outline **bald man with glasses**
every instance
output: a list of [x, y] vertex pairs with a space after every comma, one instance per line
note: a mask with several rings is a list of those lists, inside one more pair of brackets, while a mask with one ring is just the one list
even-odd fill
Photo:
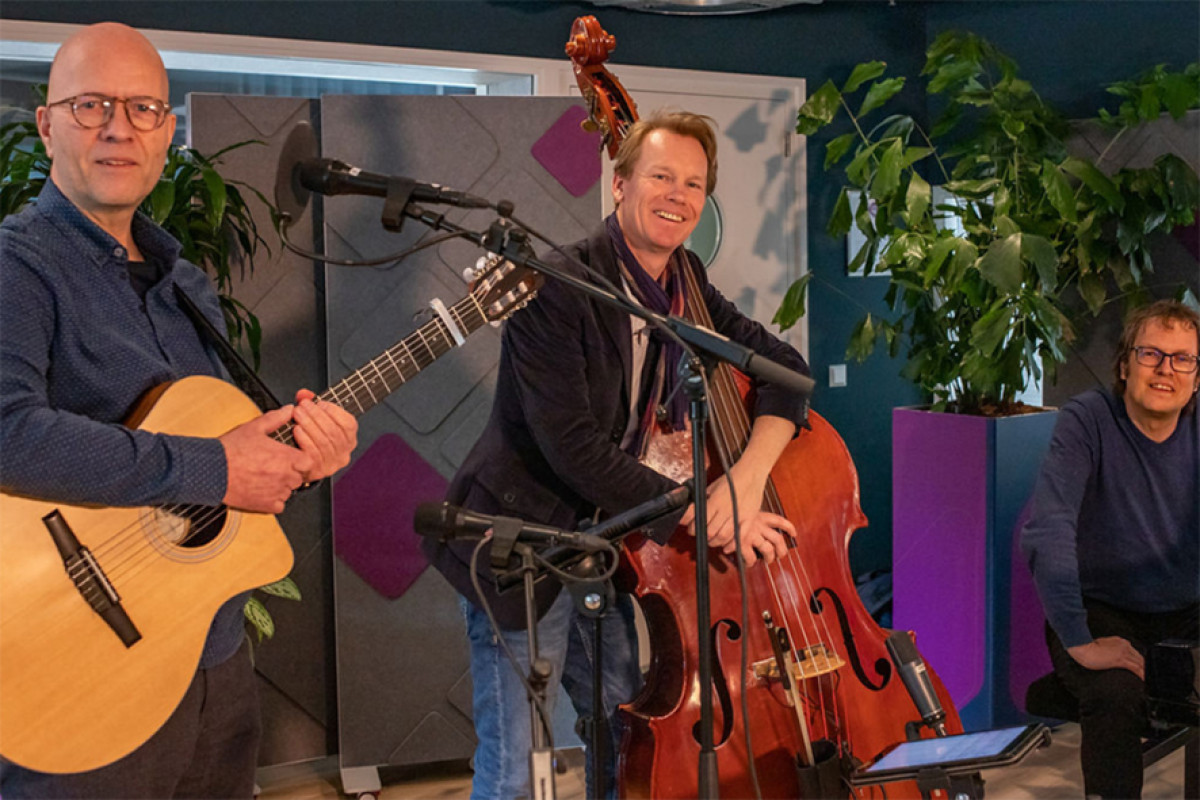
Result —
[[[203, 271], [180, 258], [181, 244], [137, 210], [160, 178], [177, 120], [169, 110], [167, 73], [157, 52], [145, 36], [123, 25], [104, 23], [83, 29], [61, 45], [51, 69], [47, 105], [36, 110], [38, 129], [53, 166], [37, 202], [0, 225], [0, 454], [0, 486], [6, 492], [57, 502], [106, 506], [223, 505], [254, 512], [278, 513], [297, 486], [325, 478], [347, 464], [356, 442], [356, 421], [333, 403], [314, 403], [314, 393], [301, 389], [294, 404], [269, 412], [214, 439], [132, 431], [121, 424], [141, 397], [155, 386], [191, 375], [225, 376], [217, 354], [177, 302], [176, 287], [187, 293], [218, 331], [225, 327], [217, 296]], [[0, 794], [5, 798], [83, 798], [252, 797], [261, 726], [255, 678], [245, 637], [242, 612], [248, 593], [227, 601], [213, 619], [191, 686], [167, 722], [142, 746], [105, 767], [87, 773], [47, 774], [0, 762]], [[278, 442], [270, 434], [291, 421], [296, 448]]]
[[1200, 639], [1200, 425], [1196, 411], [1200, 318], [1194, 310], [1176, 301], [1160, 301], [1132, 312], [1114, 354], [1114, 390], [1090, 390], [1063, 405], [1034, 493], [1031, 515], [1021, 538], [1047, 618], [1047, 641], [1057, 675], [1080, 703], [1081, 755], [1086, 795], [1107, 798], [1138, 798], [1142, 788], [1141, 737], [1146, 727], [1145, 655], [1154, 644], [1165, 639]]

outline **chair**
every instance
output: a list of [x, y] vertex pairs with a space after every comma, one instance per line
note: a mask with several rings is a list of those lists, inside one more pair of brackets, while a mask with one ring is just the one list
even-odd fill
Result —
[[[1200, 797], [1200, 730], [1196, 726], [1164, 721], [1150, 716], [1150, 735], [1143, 744], [1143, 769], [1147, 768], [1180, 747], [1185, 747], [1184, 797], [1190, 800]], [[1025, 709], [1030, 714], [1051, 719], [1079, 722], [1078, 700], [1069, 691], [1055, 672], [1051, 672], [1030, 684], [1025, 694]]]

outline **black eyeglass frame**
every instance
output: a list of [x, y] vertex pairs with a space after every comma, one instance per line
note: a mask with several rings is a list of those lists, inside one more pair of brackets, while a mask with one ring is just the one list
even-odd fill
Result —
[[[123, 98], [88, 92], [47, 103], [47, 108], [63, 105], [68, 105], [77, 124], [88, 130], [102, 128], [112, 121], [116, 103], [120, 103], [124, 106], [126, 117], [132, 127], [143, 132], [150, 132], [161, 128], [170, 112], [170, 108], [167, 102], [152, 96], [134, 96]], [[82, 98], [90, 98], [101, 102], [104, 112], [102, 119], [98, 124], [90, 125], [84, 123], [79, 117], [77, 106]], [[129, 109], [129, 103], [139, 101], [160, 109], [156, 124], [149, 128], [142, 127], [134, 118]]]
[[[1169, 359], [1173, 370], [1180, 374], [1191, 374], [1197, 371], [1198, 357], [1189, 353], [1165, 353], [1157, 348], [1146, 346], [1134, 346], [1129, 349], [1134, 352], [1136, 361], [1143, 366], [1157, 369], [1165, 359]], [[1186, 368], [1181, 368], [1180, 363], [1181, 360]], [[1147, 360], [1147, 358], [1153, 359], [1153, 363]], [[1157, 359], [1153, 355], [1157, 353]]]

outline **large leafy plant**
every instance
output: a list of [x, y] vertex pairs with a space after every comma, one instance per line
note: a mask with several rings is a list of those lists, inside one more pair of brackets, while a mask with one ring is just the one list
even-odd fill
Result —
[[[1015, 63], [986, 41], [970, 33], [947, 32], [930, 45], [922, 74], [930, 104], [941, 111], [928, 131], [910, 115], [882, 113], [906, 84], [905, 76], [888, 76], [884, 62], [859, 63], [841, 86], [827, 81], [799, 110], [797, 132], [810, 136], [844, 115], [852, 128], [825, 144], [825, 169], [841, 171], [846, 180], [826, 229], [839, 238], [855, 227], [865, 240], [850, 262], [851, 270], [888, 271], [890, 319], [867, 313], [853, 331], [847, 355], [862, 360], [884, 343], [893, 357], [907, 349], [908, 362], [903, 372], [929, 395], [936, 409], [973, 413], [1006, 413], [1029, 381], [1053, 376], [1075, 334], [1074, 309], [1081, 307], [1094, 315], [1116, 297], [1133, 303], [1145, 299], [1144, 278], [1153, 268], [1147, 242], [1152, 236], [1194, 222], [1198, 195], [1196, 174], [1174, 154], [1160, 157], [1151, 168], [1105, 171], [1107, 149], [1094, 160], [1067, 153], [1068, 124], [1018, 75]], [[1108, 90], [1124, 99], [1116, 113], [1100, 113], [1115, 139], [1166, 111], [1176, 118], [1200, 104], [1200, 65], [1192, 64], [1180, 73], [1160, 67]], [[792, 286], [775, 318], [786, 329], [802, 315], [809, 274]]]
[[[260, 361], [261, 327], [257, 317], [233, 295], [234, 275], [243, 276], [260, 246], [270, 249], [260, 233], [243, 193], [252, 192], [274, 213], [272, 204], [256, 189], [244, 183], [224, 178], [218, 170], [222, 154], [257, 142], [248, 141], [235, 144], [207, 157], [192, 149], [171, 144], [162, 176], [140, 209], [183, 243], [182, 257], [206, 270], [216, 284], [230, 340], [246, 347], [257, 369]], [[38, 195], [49, 173], [50, 162], [36, 129], [35, 120], [26, 118], [0, 126], [0, 219], [20, 210]]]

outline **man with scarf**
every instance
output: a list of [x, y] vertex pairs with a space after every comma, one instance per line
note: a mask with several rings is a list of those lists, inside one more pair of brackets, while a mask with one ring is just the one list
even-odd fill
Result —
[[[450, 485], [447, 501], [487, 514], [511, 516], [570, 530], [599, 514], [616, 514], [670, 491], [678, 484], [639, 462], [652, 427], [684, 428], [688, 401], [675, 374], [681, 351], [626, 314], [550, 279], [532, 304], [506, 323], [495, 400], [488, 426]], [[680, 314], [687, 295], [682, 271], [691, 269], [717, 331], [786, 366], [808, 373], [800, 354], [739, 312], [709, 284], [700, 260], [681, 246], [695, 228], [716, 180], [716, 137], [707, 117], [681, 112], [653, 114], [631, 127], [614, 164], [613, 192], [617, 209], [591, 237], [568, 248], [571, 255], [655, 312]], [[493, 631], [470, 581], [471, 543], [426, 544], [431, 560], [461, 594], [470, 645], [477, 746], [472, 799], [528, 796], [530, 713], [525, 691]], [[759, 510], [770, 470], [804, 419], [805, 399], [777, 386], [756, 381], [750, 442], [730, 473], [739, 510], [741, 549], [747, 566], [783, 555], [795, 528], [784, 518]], [[539, 583], [538, 648], [551, 667], [547, 706], [552, 709], [561, 683], [582, 718], [591, 715], [591, 622], [576, 615], [570, 595], [553, 579]], [[617, 705], [632, 700], [641, 684], [630, 598], [622, 596], [603, 626], [602, 713], [610, 720]], [[528, 656], [523, 599], [519, 589], [498, 597], [491, 591], [486, 548], [479, 560], [479, 573], [506, 643], [527, 673]], [[708, 487], [708, 536], [714, 559], [735, 558], [733, 500], [724, 477]], [[621, 733], [610, 723], [606, 772], [611, 785]], [[678, 524], [692, 524], [691, 507], [678, 519], [672, 519], [652, 533], [664, 542]], [[552, 255], [558, 267], [578, 275], [579, 268]]]

